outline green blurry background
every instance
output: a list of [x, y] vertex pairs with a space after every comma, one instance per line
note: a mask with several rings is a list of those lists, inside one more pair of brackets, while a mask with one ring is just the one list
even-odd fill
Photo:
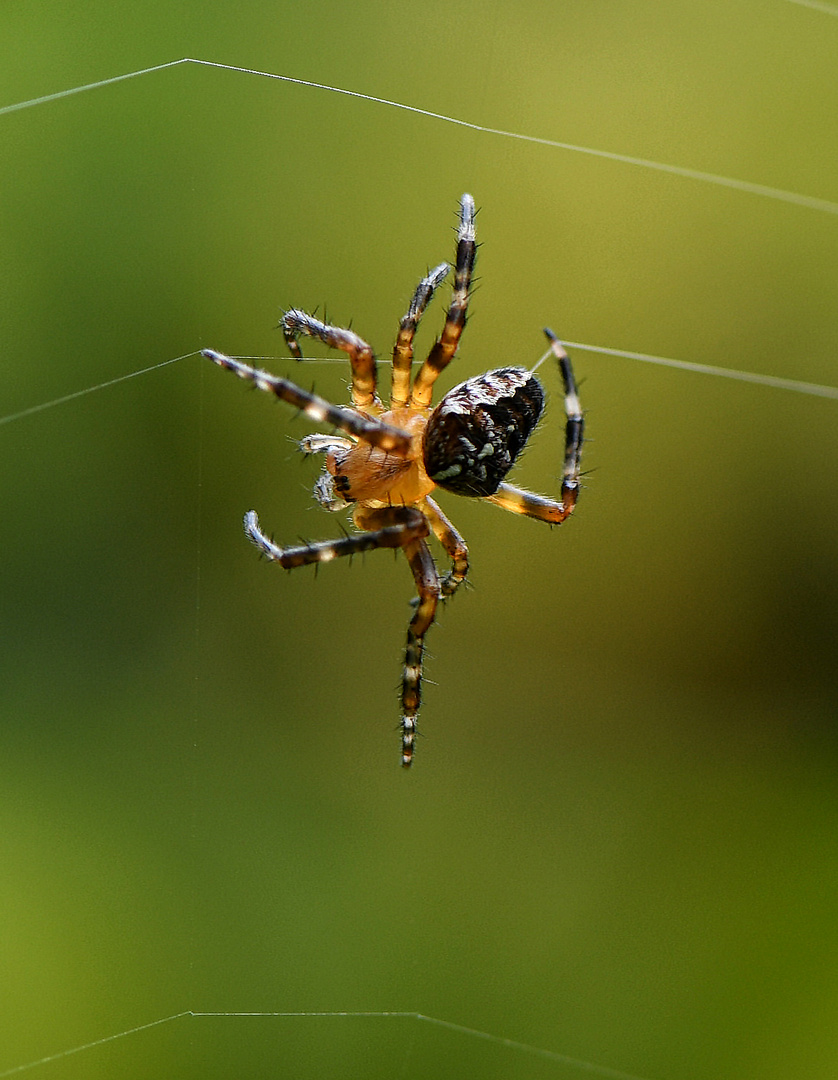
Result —
[[[195, 356], [0, 426], [2, 703], [0, 1072], [183, 1011], [414, 1011], [656, 1080], [834, 1077], [838, 1071], [836, 932], [837, 402], [581, 352], [574, 356], [588, 418], [587, 486], [574, 519], [558, 531], [464, 500], [443, 500], [471, 547], [474, 587], [449, 605], [432, 631], [422, 738], [412, 773], [398, 769], [397, 685], [412, 582], [405, 564], [387, 553], [286, 576], [258, 559], [241, 534], [241, 513], [254, 506], [279, 540], [336, 536], [341, 525], [310, 500], [316, 465], [301, 464], [293, 443], [311, 427]], [[479, 203], [480, 283], [462, 350], [444, 386], [496, 365], [536, 361], [545, 322], [569, 339], [836, 385], [838, 217], [589, 156], [487, 135], [358, 99], [189, 64], [1, 116], [2, 417], [206, 347], [277, 358], [273, 370], [298, 375], [274, 330], [281, 307], [296, 304], [353, 324], [385, 356], [418, 276], [453, 252], [456, 200], [467, 189]], [[507, 1], [460, 7], [429, 3], [58, 4], [29, 1], [0, 12], [0, 104], [10, 104], [189, 55], [341, 86], [484, 124], [712, 172], [835, 200], [838, 18], [787, 0], [696, 3]], [[200, 1018], [175, 1021], [32, 1069], [45, 1077], [577, 1078], [581, 1070], [408, 1019]], [[544, 368], [553, 408], [517, 476], [522, 484], [554, 492], [562, 439], [558, 378]], [[301, 374], [327, 397], [344, 398], [346, 365], [324, 363]], [[440, 303], [427, 315], [420, 350], [440, 327]]]

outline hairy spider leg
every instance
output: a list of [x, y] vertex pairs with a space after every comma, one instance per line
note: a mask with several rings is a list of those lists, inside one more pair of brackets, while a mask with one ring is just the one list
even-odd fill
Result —
[[330, 561], [338, 557], [349, 556], [383, 547], [388, 548], [403, 548], [414, 537], [428, 531], [427, 524], [419, 521], [421, 514], [408, 508], [393, 508], [396, 512], [392, 514], [389, 507], [382, 511], [365, 512], [365, 525], [378, 526], [357, 534], [346, 535], [338, 539], [308, 543], [295, 547], [280, 547], [262, 531], [256, 511], [251, 510], [244, 515], [244, 529], [248, 538], [265, 557], [286, 569], [294, 569], [301, 566]]
[[377, 509], [357, 508], [354, 515], [355, 523], [362, 532], [332, 540], [316, 542], [295, 547], [280, 547], [262, 531], [255, 510], [244, 515], [244, 527], [246, 535], [265, 557], [287, 569], [319, 563], [379, 548], [402, 548], [414, 575], [418, 596], [418, 604], [409, 624], [402, 681], [402, 765], [407, 768], [412, 764], [421, 694], [424, 637], [433, 622], [440, 594], [440, 582], [434, 561], [425, 539], [430, 531], [429, 522], [420, 510], [410, 507], [387, 507]]
[[402, 682], [402, 765], [409, 769], [413, 759], [421, 695], [425, 635], [433, 622], [441, 592], [439, 575], [433, 558], [425, 539], [430, 533], [429, 520], [421, 510], [411, 507], [388, 507], [374, 510], [358, 507], [353, 516], [358, 529], [377, 528], [379, 534], [385, 530], [381, 527], [384, 522], [399, 522], [403, 530], [403, 550], [414, 576], [418, 597], [418, 601], [408, 627]]
[[402, 764], [406, 769], [411, 766], [414, 753], [419, 708], [421, 703], [421, 689], [425, 635], [433, 622], [440, 595], [440, 585], [439, 576], [429, 548], [424, 539], [418, 538], [405, 545], [405, 554], [414, 576], [418, 597], [418, 602], [408, 627], [402, 686]]
[[551, 329], [545, 328], [545, 333], [558, 360], [564, 387], [564, 406], [567, 419], [565, 441], [565, 453], [562, 480], [561, 496], [563, 506], [568, 507], [568, 513], [572, 512], [577, 500], [580, 484], [581, 452], [584, 434], [584, 419], [570, 358], [563, 346]]
[[421, 318], [437, 287], [442, 283], [450, 268], [449, 263], [442, 263], [429, 273], [419, 284], [416, 289], [408, 310], [401, 320], [397, 337], [393, 352], [393, 361], [390, 406], [393, 410], [406, 407], [409, 399], [414, 337]]
[[453, 293], [442, 334], [430, 351], [415, 378], [410, 403], [416, 407], [426, 409], [430, 406], [434, 384], [438, 376], [448, 365], [456, 350], [466, 322], [471, 280], [476, 254], [474, 217], [475, 213], [474, 200], [468, 193], [461, 197], [461, 209]]
[[298, 360], [304, 359], [297, 339], [301, 335], [317, 338], [332, 348], [340, 349], [349, 355], [352, 375], [351, 388], [352, 403], [356, 407], [375, 414], [384, 410], [377, 395], [377, 369], [375, 357], [371, 346], [353, 331], [328, 324], [298, 309], [292, 308], [284, 313], [280, 323], [287, 344], [293, 356]]
[[564, 385], [564, 404], [566, 416], [565, 449], [560, 503], [502, 482], [496, 492], [487, 499], [507, 510], [553, 524], [561, 524], [573, 511], [577, 501], [580, 485], [580, 467], [584, 428], [584, 420], [570, 358], [555, 334], [550, 329], [544, 329], [552, 350], [558, 361]]
[[464, 540], [436, 502], [427, 496], [420, 505], [436, 537], [452, 561], [452, 569], [443, 576], [440, 582], [441, 598], [446, 599], [452, 595], [466, 579], [469, 570], [468, 549]]
[[384, 451], [403, 457], [408, 455], [411, 445], [411, 437], [400, 429], [352, 409], [338, 407], [314, 394], [304, 390], [288, 380], [256, 368], [213, 350], [205, 349], [201, 354], [208, 359], [254, 385], [259, 389], [270, 393], [296, 407], [313, 421], [330, 424], [338, 429]]

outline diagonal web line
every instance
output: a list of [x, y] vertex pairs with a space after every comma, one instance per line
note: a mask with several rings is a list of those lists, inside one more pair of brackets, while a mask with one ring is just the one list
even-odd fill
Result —
[[491, 127], [393, 100], [308, 80], [202, 59], [182, 58], [55, 93], [0, 107], [0, 115], [57, 100], [67, 96], [184, 64], [194, 64], [272, 79], [287, 83], [326, 91], [394, 108], [482, 133], [597, 157], [628, 165], [654, 170], [793, 204], [817, 211], [838, 215], [838, 203], [787, 190], [690, 168], [562, 141]]
[[[750, 383], [802, 394], [838, 400], [838, 387], [695, 362], [602, 346], [562, 340], [567, 349], [597, 353], [601, 355], [626, 359]], [[197, 352], [192, 352], [106, 381], [26, 408], [0, 418], [0, 427], [26, 418], [56, 406], [61, 405], [197, 355]], [[342, 359], [305, 357], [305, 363], [346, 364]], [[281, 360], [277, 357], [261, 356], [236, 356], [239, 360], [268, 362]], [[532, 368], [534, 372], [552, 353], [549, 349]]]
[[187, 1010], [165, 1017], [22, 1064], [0, 1072], [0, 1080], [150, 1029], [185, 1018], [289, 1018], [406, 1019], [452, 1031], [459, 1034], [567, 1066], [607, 1080], [649, 1080], [638, 1075], [563, 1054], [530, 1044], [496, 1035], [450, 1021], [413, 1011], [250, 1011], [208, 1011]]
[[0, 426], [16, 421], [58, 405], [60, 405], [137, 377], [144, 375], [197, 354], [193, 352], [179, 357], [169, 359], [156, 364], [106, 381], [21, 410], [15, 413], [0, 417]]
[[76, 94], [106, 86], [140, 76], [193, 61], [185, 59], [180, 59], [112, 77], [76, 87], [1, 107], [0, 111], [1, 115], [40, 105]]
[[194, 1015], [188, 1011], [179, 1013], [152, 1021], [75, 1047], [46, 1056], [31, 1062], [16, 1066], [0, 1072], [0, 1078], [8, 1077], [85, 1051], [181, 1018]]
[[808, 382], [707, 364], [657, 356], [643, 353], [566, 341], [561, 342], [569, 349], [591, 352], [689, 371], [737, 380], [820, 397], [838, 399], [838, 387]]
[[790, 2], [816, 10], [834, 16], [838, 16], [838, 6], [818, 0], [790, 0]]

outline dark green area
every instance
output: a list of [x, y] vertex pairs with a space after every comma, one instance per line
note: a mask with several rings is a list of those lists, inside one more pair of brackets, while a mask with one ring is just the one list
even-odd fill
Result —
[[[261, 561], [241, 533], [241, 514], [253, 506], [280, 541], [337, 536], [340, 523], [310, 501], [316, 466], [299, 462], [294, 445], [309, 425], [195, 356], [0, 426], [0, 807], [1, 1071], [180, 1012], [412, 1011], [655, 1080], [826, 1080], [836, 1075], [836, 818], [838, 402], [575, 351], [588, 425], [587, 483], [575, 517], [558, 531], [456, 497], [441, 500], [471, 546], [474, 588], [453, 600], [430, 635], [422, 738], [411, 774], [398, 769], [397, 686], [412, 580], [389, 552], [287, 576]], [[273, 368], [341, 401], [346, 366], [293, 367], [275, 327], [281, 307], [296, 304], [351, 324], [386, 356], [415, 282], [451, 253], [458, 196], [475, 194], [481, 247], [472, 318], [446, 386], [493, 366], [536, 362], [545, 323], [570, 339], [836, 386], [838, 216], [578, 153], [488, 135], [365, 101], [231, 71], [183, 65], [0, 117], [0, 418], [209, 346], [239, 355], [277, 355]], [[678, 3], [302, 4], [114, 5], [7, 3], [0, 14], [0, 107], [188, 55], [340, 86], [483, 124], [835, 199], [836, 17], [787, 1]], [[33, 1077], [568, 1078], [594, 1074], [411, 1019], [182, 1018], [30, 1070]], [[517, 476], [532, 489], [553, 493], [563, 443], [558, 375], [542, 369], [553, 402]], [[427, 314], [420, 352], [441, 325], [440, 303]]]

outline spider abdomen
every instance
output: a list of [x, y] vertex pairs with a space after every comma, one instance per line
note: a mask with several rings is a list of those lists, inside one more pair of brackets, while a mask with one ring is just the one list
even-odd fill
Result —
[[424, 438], [424, 463], [429, 478], [444, 489], [463, 496], [482, 497], [494, 494], [518, 457], [541, 417], [544, 406], [544, 391], [538, 379], [526, 368], [508, 367], [488, 372], [468, 380], [447, 393], [429, 418]]

